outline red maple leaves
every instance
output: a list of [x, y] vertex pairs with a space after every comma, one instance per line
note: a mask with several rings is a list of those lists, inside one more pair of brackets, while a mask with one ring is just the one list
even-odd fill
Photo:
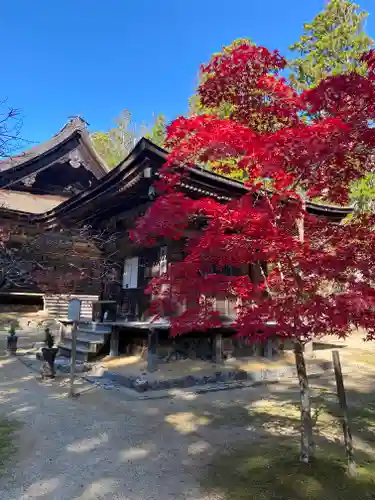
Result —
[[[185, 249], [183, 261], [170, 264], [168, 274], [150, 282], [155, 310], [171, 313], [172, 333], [206, 329], [226, 322], [214, 308], [217, 297], [227, 297], [236, 302], [236, 317], [231, 324], [240, 334], [256, 338], [277, 335], [305, 339], [322, 334], [346, 335], [351, 325], [367, 327], [369, 339], [375, 336], [375, 259], [372, 254], [375, 242], [374, 217], [364, 215], [352, 217], [348, 223], [334, 223], [311, 215], [306, 208], [304, 195], [338, 203], [347, 202], [349, 182], [374, 169], [373, 152], [375, 141], [373, 122], [375, 115], [374, 54], [364, 56], [369, 68], [367, 75], [347, 74], [326, 79], [316, 88], [297, 94], [279, 74], [287, 62], [276, 52], [269, 52], [266, 48], [244, 45], [215, 58], [201, 70], [207, 75], [199, 90], [202, 104], [212, 109], [225, 102], [231, 106], [231, 118], [226, 120], [207, 115], [176, 119], [168, 128], [168, 145], [171, 151], [167, 162], [160, 171], [161, 177], [156, 186], [159, 197], [138, 224], [132, 235], [138, 242], [154, 244], [158, 238], [181, 240]], [[214, 167], [242, 170], [246, 180], [242, 195], [229, 200], [224, 197], [197, 197], [187, 191], [191, 166], [208, 162]]]

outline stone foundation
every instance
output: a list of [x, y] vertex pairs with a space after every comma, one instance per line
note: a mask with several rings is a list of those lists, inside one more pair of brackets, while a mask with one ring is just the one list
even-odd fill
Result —
[[[100, 377], [96, 377], [90, 375], [86, 377], [88, 381], [93, 383], [105, 380], [111, 383], [129, 388], [139, 392], [165, 390], [177, 388], [185, 388], [208, 385], [239, 382], [264, 383], [268, 381], [276, 381], [283, 378], [289, 378], [296, 375], [296, 371], [294, 366], [285, 366], [285, 367], [265, 369], [254, 372], [246, 372], [242, 370], [236, 370], [228, 372], [222, 372], [218, 371], [212, 376], [192, 375], [166, 380], [148, 380], [146, 376], [126, 376], [113, 372], [107, 371]], [[319, 363], [318, 371], [323, 372], [333, 369], [330, 361]]]

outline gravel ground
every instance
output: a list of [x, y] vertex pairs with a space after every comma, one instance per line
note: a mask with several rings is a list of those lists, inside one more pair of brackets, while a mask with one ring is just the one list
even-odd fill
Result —
[[[66, 398], [67, 382], [64, 378], [42, 384], [31, 371], [16, 358], [0, 358], [0, 415], [21, 421], [23, 425], [15, 440], [19, 445], [19, 453], [0, 482], [0, 500], [7, 500], [119, 500], [226, 500], [214, 494], [206, 494], [199, 488], [199, 478], [215, 452], [227, 449], [231, 443], [252, 443], [262, 435], [248, 418], [247, 405], [255, 405], [265, 398], [283, 400], [296, 397], [296, 382], [290, 381], [280, 384], [197, 395], [180, 392], [174, 399], [139, 401], [115, 391], [107, 391], [79, 380], [81, 396], [74, 400]], [[345, 370], [351, 376], [346, 379], [347, 390], [373, 391], [375, 381], [375, 370], [355, 369], [348, 365]], [[315, 383], [334, 390], [335, 384], [333, 374], [328, 372]]]
[[[173, 499], [210, 500], [218, 496], [206, 496], [198, 487], [198, 477], [203, 465], [212, 454], [230, 439], [244, 440], [244, 427], [232, 425], [228, 431], [223, 433], [223, 428], [209, 428], [198, 414], [203, 415], [205, 406], [212, 404], [217, 395], [205, 395], [203, 402], [182, 400], [132, 401], [116, 397], [100, 389], [90, 386], [75, 401], [66, 397], [67, 388], [64, 381], [44, 383], [39, 382], [33, 373], [16, 359], [2, 359], [0, 363], [0, 413], [19, 420], [24, 424], [17, 439], [19, 443], [19, 457], [0, 481], [0, 499], [5, 500], [25, 500], [29, 499], [62, 500], [120, 499], [127, 500], [164, 500]], [[236, 397], [233, 390], [223, 398]], [[250, 441], [254, 437], [252, 431], [248, 431]], [[253, 397], [259, 397], [258, 392], [253, 390]]]

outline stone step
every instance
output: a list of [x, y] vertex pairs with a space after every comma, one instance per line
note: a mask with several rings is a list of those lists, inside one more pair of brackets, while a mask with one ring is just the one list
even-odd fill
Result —
[[[94, 351], [90, 349], [90, 347], [84, 345], [80, 345], [77, 341], [76, 350], [77, 352], [88, 353], [96, 352], [96, 344], [91, 344], [92, 346], [95, 350]], [[72, 342], [68, 340], [64, 340], [63, 342], [59, 344], [59, 349], [63, 349], [71, 351], [72, 347]]]
[[[107, 340], [108, 336], [104, 334], [99, 334], [91, 332], [89, 333], [78, 330], [76, 336], [77, 343], [98, 344], [105, 344]], [[66, 342], [71, 342], [72, 338], [72, 336], [70, 333], [66, 335], [61, 339], [61, 342], [68, 341]]]
[[[94, 334], [90, 335], [85, 332], [79, 332], [78, 330], [76, 340], [77, 345], [77, 349], [83, 347], [81, 348], [85, 348], [91, 352], [95, 349], [95, 350], [106, 343], [107, 338], [102, 335], [98, 334]], [[60, 343], [61, 347], [63, 345], [70, 347], [72, 343], [71, 337], [64, 337]]]
[[[87, 321], [79, 321], [76, 337], [76, 343], [77, 359], [87, 361], [90, 356], [95, 356], [106, 342], [112, 331], [112, 326], [100, 323]], [[69, 334], [64, 337], [59, 345], [60, 353], [64, 356], [70, 357], [72, 344], [71, 338], [71, 334]]]
[[77, 341], [90, 342], [100, 344], [98, 343], [104, 344], [106, 341], [108, 337], [106, 334], [104, 334], [93, 332], [88, 332], [79, 330], [78, 329], [76, 339], [77, 337]]
[[[71, 354], [71, 349], [60, 344], [59, 349], [59, 355], [68, 358], [70, 358]], [[89, 360], [89, 354], [91, 353], [86, 352], [82, 352], [77, 350], [76, 355], [77, 362], [78, 361], [84, 361], [84, 362]]]
[[[77, 339], [76, 347], [76, 351], [84, 354], [88, 356], [88, 355], [95, 356], [100, 350], [103, 344], [99, 343], [99, 344], [94, 343], [80, 342]], [[65, 351], [69, 351], [68, 357], [69, 356], [70, 358], [70, 354], [72, 347], [72, 343], [66, 340], [58, 345], [59, 349], [64, 349]]]
[[77, 347], [77, 349], [88, 349], [86, 350], [91, 353], [95, 353], [104, 345], [101, 343], [96, 343], [84, 341], [80, 341], [78, 338], [76, 343]]
[[94, 322], [79, 322], [78, 325], [79, 330], [92, 333], [97, 333], [110, 334], [112, 330], [112, 326]]
[[[80, 361], [89, 361], [89, 359], [96, 356], [98, 351], [97, 347], [94, 343], [89, 346], [79, 345], [77, 342], [76, 351], [76, 359]], [[59, 355], [69, 358], [71, 357], [71, 350], [72, 346], [71, 343], [67, 341], [59, 345]]]

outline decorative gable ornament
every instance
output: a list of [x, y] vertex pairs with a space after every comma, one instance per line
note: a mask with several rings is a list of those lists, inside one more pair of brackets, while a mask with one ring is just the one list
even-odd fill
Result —
[[76, 152], [69, 154], [69, 163], [73, 168], [77, 168], [81, 167], [82, 163], [82, 159], [78, 153]]
[[36, 174], [32, 174], [34, 175], [27, 176], [24, 180], [23, 178], [22, 182], [26, 187], [30, 187], [35, 183], [36, 179]]

